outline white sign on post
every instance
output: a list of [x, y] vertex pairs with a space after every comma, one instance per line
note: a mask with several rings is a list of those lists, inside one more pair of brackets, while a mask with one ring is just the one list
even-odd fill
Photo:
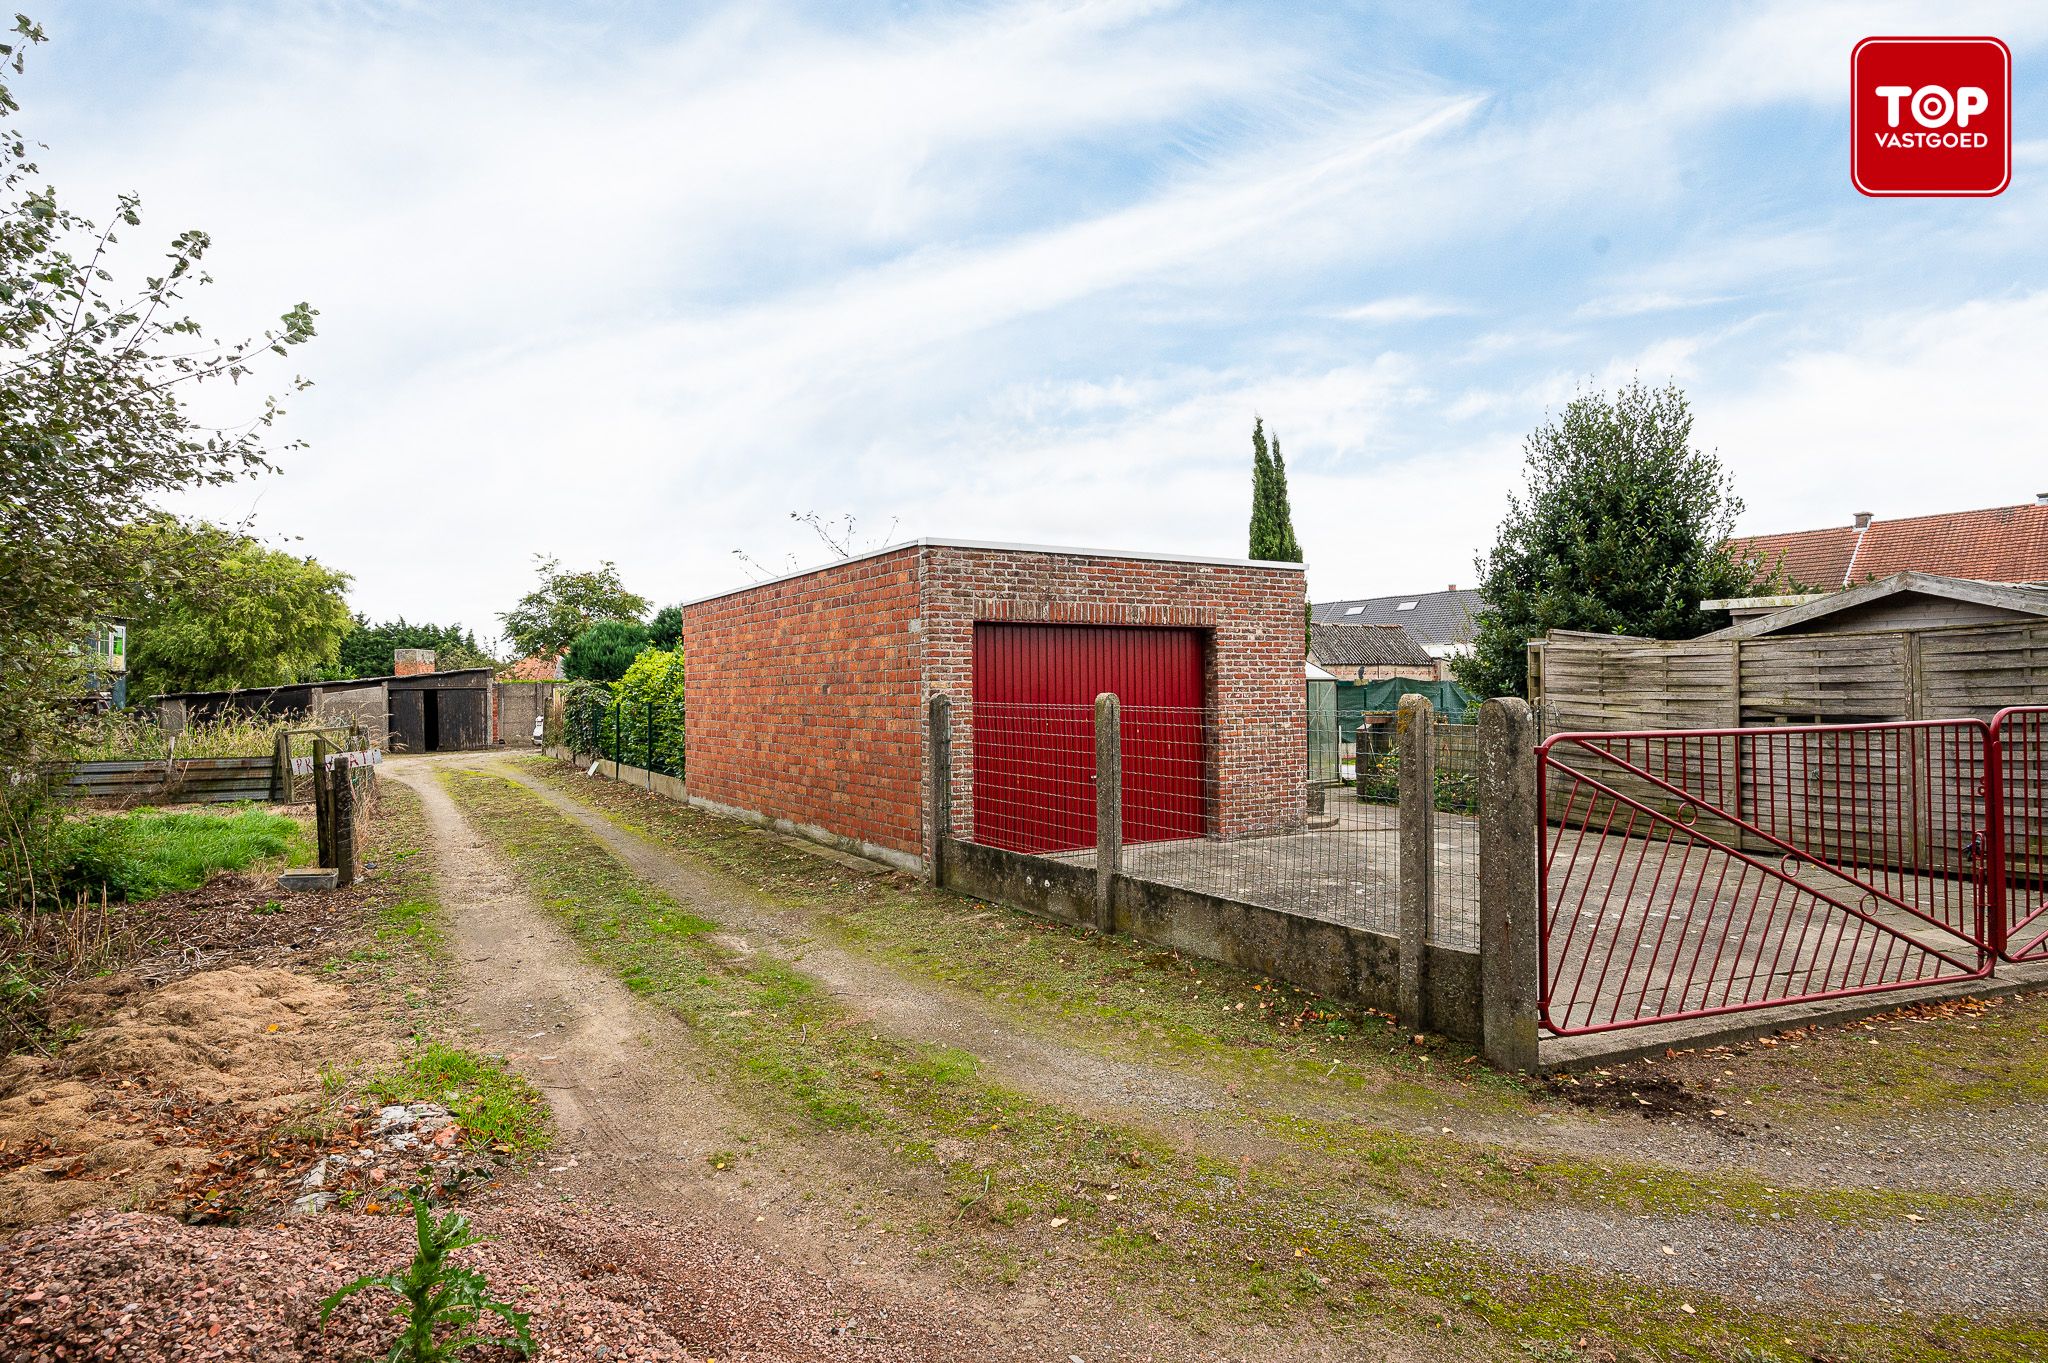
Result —
[[[369, 767], [380, 765], [382, 760], [381, 749], [330, 753], [325, 762], [329, 770], [340, 764], [351, 768]], [[290, 769], [294, 775], [309, 775], [315, 770], [315, 760], [311, 755], [291, 758]]]

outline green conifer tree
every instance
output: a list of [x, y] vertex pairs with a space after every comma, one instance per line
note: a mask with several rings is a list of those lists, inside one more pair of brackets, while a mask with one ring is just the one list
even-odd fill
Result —
[[1252, 501], [1249, 535], [1249, 556], [1254, 559], [1290, 562], [1302, 562], [1302, 554], [1292, 524], [1284, 464], [1277, 439], [1269, 446], [1261, 419], [1255, 418], [1253, 437], [1254, 459]]

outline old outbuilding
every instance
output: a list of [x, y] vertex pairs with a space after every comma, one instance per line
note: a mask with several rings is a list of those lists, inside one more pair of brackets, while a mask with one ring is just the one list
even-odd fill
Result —
[[163, 694], [154, 699], [160, 726], [169, 734], [230, 714], [299, 720], [311, 726], [358, 727], [372, 745], [394, 753], [481, 749], [492, 745], [491, 672], [487, 667], [434, 672], [431, 651], [423, 658], [404, 659], [409, 669], [388, 676], [290, 684], [282, 686]]

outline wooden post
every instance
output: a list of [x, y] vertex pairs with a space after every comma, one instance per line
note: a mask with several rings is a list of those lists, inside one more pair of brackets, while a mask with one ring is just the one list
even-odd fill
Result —
[[[1923, 874], [1936, 868], [1936, 859], [1930, 856], [1929, 839], [1920, 819], [1923, 804], [1933, 804], [1932, 765], [1936, 747], [1928, 742], [1929, 730], [1905, 730], [1900, 736], [1905, 748], [1902, 798], [1903, 812], [1907, 827], [1904, 840], [1908, 871]], [[1907, 719], [1916, 721], [1925, 718], [1925, 676], [1921, 634], [1915, 631], [1901, 633], [1904, 651], [1903, 667], [1907, 691]]]
[[316, 861], [319, 866], [330, 867], [334, 866], [333, 806], [331, 787], [326, 778], [326, 758], [331, 748], [324, 736], [316, 736], [312, 746], [316, 836]]
[[935, 692], [928, 701], [929, 798], [930, 818], [927, 849], [928, 876], [935, 886], [943, 887], [945, 842], [950, 835], [952, 768], [951, 708], [949, 696]]
[[289, 763], [289, 734], [281, 731], [275, 740], [272, 758], [271, 797], [273, 803], [289, 803], [292, 792], [292, 781]]
[[1399, 791], [1399, 887], [1398, 910], [1399, 972], [1398, 1012], [1404, 1025], [1421, 1032], [1429, 1028], [1427, 969], [1435, 858], [1434, 813], [1435, 734], [1433, 705], [1425, 696], [1411, 695], [1400, 698], [1396, 722], [1400, 756]]
[[1534, 720], [1526, 703], [1514, 697], [1486, 701], [1480, 714], [1479, 910], [1483, 1046], [1487, 1058], [1503, 1069], [1534, 1073], [1538, 1067], [1540, 952], [1537, 859], [1540, 855]]
[[1121, 824], [1122, 806], [1120, 723], [1120, 702], [1114, 694], [1104, 693], [1096, 697], [1094, 721], [1095, 737], [1097, 854], [1096, 877], [1096, 928], [1106, 933], [1114, 930], [1114, 883], [1120, 869], [1122, 842]]
[[334, 867], [337, 873], [336, 887], [346, 887], [352, 883], [357, 874], [356, 835], [356, 803], [352, 772], [345, 761], [326, 774], [331, 787], [330, 804], [334, 844]]

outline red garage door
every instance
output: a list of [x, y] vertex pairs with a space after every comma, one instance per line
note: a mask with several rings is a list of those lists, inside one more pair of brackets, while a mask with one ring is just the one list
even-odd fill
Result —
[[1092, 847], [1096, 841], [1092, 702], [1102, 693], [1116, 694], [1123, 705], [1124, 837], [1127, 843], [1202, 836], [1208, 828], [1210, 806], [1203, 631], [1183, 629], [1046, 625], [982, 624], [975, 626], [973, 692], [975, 840], [991, 846], [1031, 853]]

